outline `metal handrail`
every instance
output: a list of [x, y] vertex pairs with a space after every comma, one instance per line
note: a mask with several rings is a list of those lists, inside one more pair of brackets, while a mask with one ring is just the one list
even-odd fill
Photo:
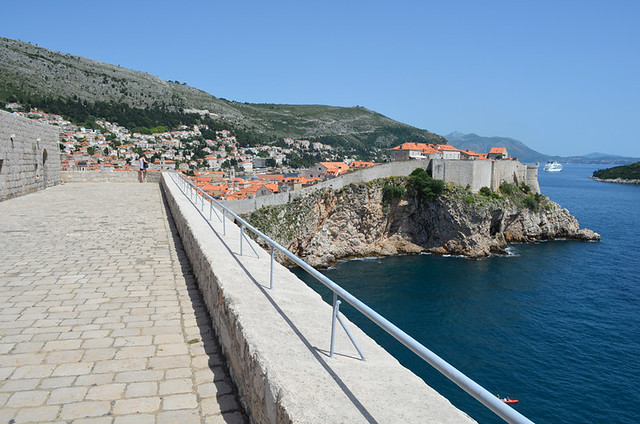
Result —
[[334, 305], [331, 350], [331, 357], [333, 352], [333, 339], [335, 332], [335, 323], [336, 319], [340, 322], [364, 360], [362, 352], [338, 315], [339, 296], [389, 334], [489, 409], [504, 420], [511, 423], [533, 423], [531, 421], [451, 365], [375, 311], [330, 279], [325, 276], [266, 235], [201, 189], [185, 176], [171, 171], [174, 182], [179, 183], [175, 180], [176, 176], [197, 195], [198, 191], [202, 193], [203, 210], [205, 196], [222, 209], [223, 221], [226, 213], [230, 214], [241, 224], [241, 228], [246, 228], [266, 241], [271, 247], [271, 279], [270, 286], [273, 287], [273, 248], [277, 249], [292, 261], [332, 291], [334, 295]]

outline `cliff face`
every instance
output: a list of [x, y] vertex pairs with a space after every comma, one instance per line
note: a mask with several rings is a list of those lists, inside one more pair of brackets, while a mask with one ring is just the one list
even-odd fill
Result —
[[384, 185], [407, 183], [385, 179], [361, 184], [352, 184], [339, 191], [324, 190], [299, 198], [288, 204], [259, 210], [248, 217], [251, 223], [314, 267], [328, 267], [340, 259], [370, 256], [387, 256], [408, 253], [429, 252], [439, 254], [463, 255], [472, 258], [485, 257], [492, 253], [504, 253], [509, 242], [529, 242], [558, 239], [599, 240], [600, 236], [591, 230], [581, 229], [576, 219], [565, 209], [543, 196], [528, 196], [537, 202], [522, 203], [523, 196], [474, 194], [457, 186], [447, 186], [445, 193], [433, 200], [429, 200], [415, 193], [409, 186], [403, 196], [383, 200]]

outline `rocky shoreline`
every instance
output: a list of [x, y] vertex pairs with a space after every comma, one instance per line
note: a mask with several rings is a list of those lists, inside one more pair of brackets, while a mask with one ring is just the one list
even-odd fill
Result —
[[640, 184], [640, 179], [624, 179], [620, 178], [612, 179], [603, 179], [595, 177], [592, 177], [593, 180], [600, 182], [612, 183], [629, 184]]
[[339, 260], [349, 258], [406, 254], [427, 253], [482, 258], [492, 254], [505, 254], [509, 243], [524, 243], [560, 239], [599, 241], [601, 236], [591, 230], [581, 229], [578, 222], [568, 211], [544, 196], [523, 193], [499, 194], [483, 195], [449, 184], [444, 193], [433, 200], [426, 199], [408, 189], [406, 194], [390, 199], [384, 199], [383, 188], [389, 185], [406, 186], [406, 179], [391, 178], [350, 185], [340, 190], [320, 190], [296, 199], [288, 204], [261, 209], [246, 217], [251, 223], [314, 267], [329, 267]]

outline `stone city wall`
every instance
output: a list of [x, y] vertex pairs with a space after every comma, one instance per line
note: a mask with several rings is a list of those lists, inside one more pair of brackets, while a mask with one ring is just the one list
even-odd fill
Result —
[[455, 160], [445, 159], [421, 159], [392, 162], [352, 172], [300, 190], [242, 200], [222, 201], [223, 204], [239, 214], [250, 213], [263, 207], [279, 205], [286, 203], [297, 197], [319, 189], [330, 188], [338, 190], [349, 184], [357, 182], [366, 182], [381, 178], [396, 176], [407, 176], [418, 167], [430, 170], [432, 177], [467, 187], [476, 192], [485, 186], [495, 191], [503, 181], [520, 185], [525, 182], [534, 193], [540, 193], [537, 177], [538, 165], [524, 165], [517, 161], [506, 160], [484, 161]]
[[457, 184], [465, 187], [469, 186], [472, 191], [477, 192], [483, 187], [487, 187], [494, 191], [498, 189], [501, 183], [505, 182], [518, 185], [527, 184], [533, 193], [540, 193], [540, 190], [537, 177], [538, 165], [528, 165], [512, 160], [503, 160], [477, 161], [433, 159], [429, 168], [433, 178]]
[[59, 133], [56, 127], [6, 112], [0, 110], [0, 200], [22, 195], [56, 185], [60, 183], [60, 163]]
[[[139, 171], [91, 171], [75, 170], [73, 171], [61, 171], [60, 178], [62, 183], [96, 182], [121, 183], [129, 183], [140, 182], [140, 176]], [[157, 171], [150, 171], [148, 169], [145, 179], [146, 182], [157, 183], [160, 181], [161, 172]]]
[[458, 423], [473, 421], [406, 368], [345, 317], [345, 321], [367, 359], [362, 361], [341, 327], [337, 328], [336, 353], [333, 359], [328, 356], [332, 309], [319, 295], [300, 280], [287, 268], [275, 262], [273, 272], [274, 288], [270, 289], [270, 255], [256, 245], [260, 258], [244, 243], [244, 255], [240, 254], [240, 229], [227, 218], [225, 231], [218, 219], [208, 222], [204, 217], [209, 215], [200, 211], [200, 202], [191, 203], [168, 174], [164, 172], [161, 182], [166, 199], [208, 310], [244, 407], [253, 423], [369, 423], [373, 422]]
[[472, 191], [477, 192], [484, 186], [491, 187], [491, 179], [494, 161], [471, 161], [434, 159], [430, 165], [431, 174], [433, 178], [449, 182], [455, 183], [463, 187], [469, 187]]
[[426, 168], [430, 161], [428, 160], [418, 160], [391, 162], [360, 170], [316, 184], [316, 185], [299, 190], [258, 197], [251, 199], [224, 201], [221, 203], [233, 210], [235, 213], [242, 214], [250, 213], [262, 207], [280, 205], [288, 202], [297, 197], [319, 189], [330, 188], [338, 190], [352, 183], [372, 181], [372, 180], [394, 176], [407, 176], [414, 170], [419, 167]]

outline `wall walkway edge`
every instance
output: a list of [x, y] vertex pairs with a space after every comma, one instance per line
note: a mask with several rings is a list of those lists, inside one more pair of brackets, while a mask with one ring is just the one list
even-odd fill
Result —
[[273, 291], [269, 289], [269, 253], [256, 246], [260, 259], [244, 243], [244, 256], [239, 255], [239, 228], [227, 219], [227, 235], [222, 235], [222, 224], [216, 221], [210, 224], [202, 215], [210, 216], [207, 204], [202, 214], [182, 193], [166, 172], [160, 180], [167, 201], [229, 365], [231, 375], [237, 387], [246, 411], [254, 423], [376, 422], [381, 423], [413, 422], [428, 423], [456, 423], [473, 421], [400, 363], [361, 330], [344, 318], [367, 358], [363, 362], [340, 327], [337, 331], [336, 354], [331, 360], [328, 355], [332, 309], [320, 296], [286, 268], [275, 262]]

